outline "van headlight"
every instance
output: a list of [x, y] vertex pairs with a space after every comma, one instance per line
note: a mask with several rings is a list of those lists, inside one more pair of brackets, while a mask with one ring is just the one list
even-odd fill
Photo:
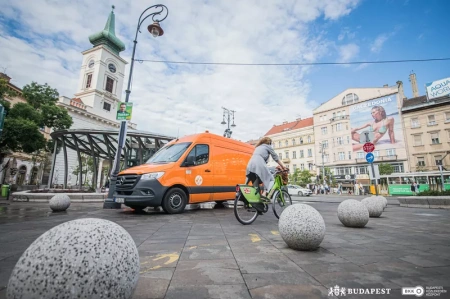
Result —
[[158, 179], [163, 176], [164, 172], [155, 172], [153, 173], [148, 173], [141, 175], [141, 179], [139, 180], [151, 180]]

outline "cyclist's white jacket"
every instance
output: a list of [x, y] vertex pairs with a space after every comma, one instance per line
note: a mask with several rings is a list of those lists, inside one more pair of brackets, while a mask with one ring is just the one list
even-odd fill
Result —
[[275, 152], [272, 147], [266, 144], [262, 144], [256, 148], [247, 166], [246, 172], [247, 176], [250, 172], [256, 173], [262, 181], [266, 190], [270, 189], [274, 182], [274, 178], [267, 167], [266, 164], [268, 161], [270, 155], [276, 163], [279, 161], [279, 157]]

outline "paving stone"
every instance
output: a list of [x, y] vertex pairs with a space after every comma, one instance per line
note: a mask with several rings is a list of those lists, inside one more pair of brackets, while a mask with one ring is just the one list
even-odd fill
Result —
[[243, 274], [250, 273], [268, 273], [291, 272], [304, 272], [301, 268], [284, 255], [280, 254], [263, 254], [241, 253], [235, 253], [234, 256]]
[[262, 287], [250, 290], [253, 299], [264, 298], [275, 298], [292, 299], [303, 298], [307, 299], [324, 298], [329, 298], [328, 295], [327, 289], [322, 286], [310, 285], [293, 285], [284, 284], [280, 285], [269, 285]]
[[135, 291], [132, 298], [135, 299], [143, 299], [164, 298], [171, 280], [173, 273], [174, 269], [157, 269], [140, 275], [140, 277]]
[[364, 272], [364, 269], [352, 263], [340, 263], [336, 264], [328, 263], [322, 263], [320, 264], [312, 264], [302, 265], [301, 268], [308, 273], [312, 275], [317, 275], [322, 273], [339, 272]]
[[245, 282], [250, 290], [253, 289], [263, 287], [269, 285], [284, 285], [282, 284], [291, 285], [322, 285], [317, 280], [307, 273], [303, 272], [280, 272], [278, 273], [260, 273], [242, 274]]
[[244, 284], [237, 285], [209, 285], [197, 286], [199, 285], [191, 286], [179, 286], [181, 287], [169, 286], [165, 299], [208, 299], [217, 299], [250, 299], [251, 297], [248, 290]]

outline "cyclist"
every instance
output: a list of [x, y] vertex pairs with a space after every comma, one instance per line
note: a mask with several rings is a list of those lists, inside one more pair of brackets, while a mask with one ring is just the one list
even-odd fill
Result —
[[274, 183], [274, 178], [273, 176], [265, 164], [268, 162], [269, 156], [272, 156], [273, 160], [278, 163], [283, 170], [286, 169], [284, 165], [275, 152], [272, 147], [272, 140], [268, 137], [263, 137], [257, 144], [254, 152], [251, 158], [248, 163], [246, 170], [246, 174], [248, 177], [251, 172], [257, 175], [263, 183], [265, 191], [264, 190], [263, 196], [266, 196], [271, 189]]

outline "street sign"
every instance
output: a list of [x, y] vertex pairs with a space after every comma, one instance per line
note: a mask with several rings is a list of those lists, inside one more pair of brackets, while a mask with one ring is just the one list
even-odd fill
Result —
[[371, 163], [371, 165], [367, 167], [369, 174], [369, 178], [372, 180], [376, 179], [378, 180], [380, 179], [379, 166], [375, 164]]
[[369, 153], [373, 152], [375, 148], [374, 144], [370, 142], [368, 142], [364, 144], [363, 148], [364, 152]]
[[373, 163], [374, 159], [374, 155], [373, 154], [369, 152], [369, 153], [366, 154], [366, 161], [369, 163]]

